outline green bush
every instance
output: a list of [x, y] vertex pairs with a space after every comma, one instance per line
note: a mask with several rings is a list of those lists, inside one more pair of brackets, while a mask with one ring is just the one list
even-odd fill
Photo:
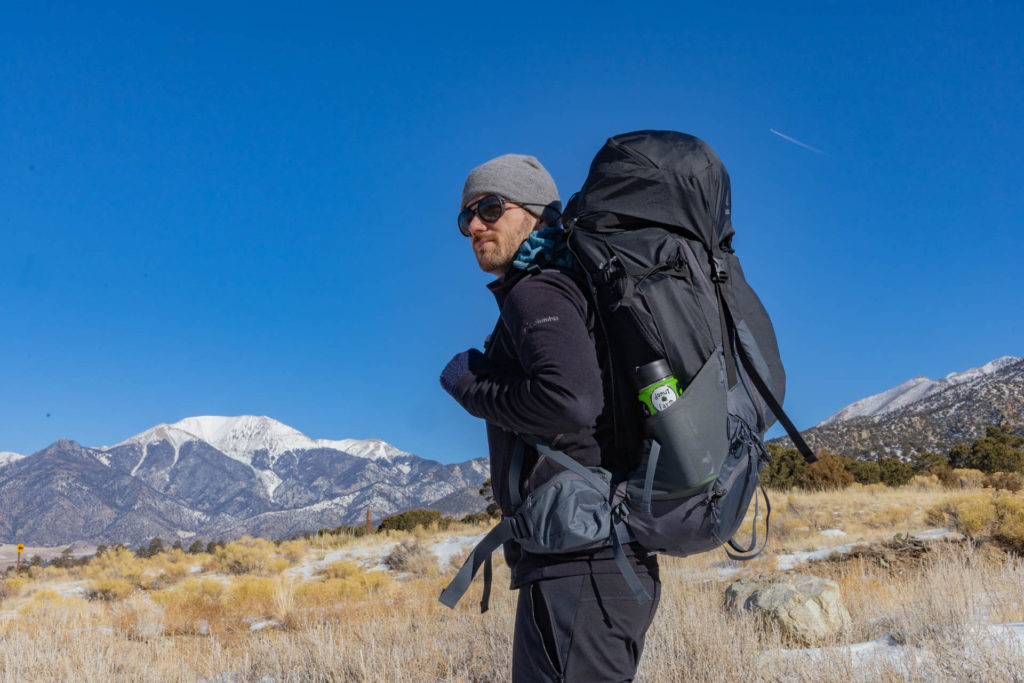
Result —
[[832, 490], [845, 488], [854, 482], [854, 475], [846, 469], [842, 458], [822, 450], [818, 455], [818, 461], [807, 466], [796, 478], [796, 486], [803, 489], [813, 491]]
[[377, 532], [389, 530], [412, 531], [419, 526], [425, 528], [437, 526], [443, 530], [451, 524], [451, 518], [442, 518], [441, 512], [433, 510], [416, 509], [395, 514], [385, 518], [377, 528]]
[[999, 427], [990, 426], [986, 428], [986, 435], [969, 444], [961, 444], [954, 446], [950, 453], [949, 462], [955, 468], [963, 468], [976, 469], [986, 473], [1003, 472], [1024, 472], [1024, 436], [1015, 435], [1006, 424]]
[[929, 451], [925, 451], [911, 456], [909, 463], [917, 474], [936, 474], [938, 470], [950, 468], [948, 459], [938, 454]]
[[797, 478], [808, 466], [803, 457], [795, 448], [785, 449], [775, 444], [768, 444], [767, 448], [771, 457], [769, 464], [764, 469], [761, 475], [762, 483], [767, 487], [775, 489], [787, 490], [795, 487]]
[[899, 487], [911, 481], [915, 473], [913, 466], [897, 458], [891, 457], [878, 459], [877, 464], [880, 471], [881, 481], [891, 487]]
[[882, 476], [881, 469], [878, 462], [851, 459], [849, 463], [845, 463], [846, 469], [853, 475], [856, 482], [862, 484], [872, 484], [882, 482]]
[[494, 518], [486, 512], [480, 512], [478, 513], [471, 513], [466, 515], [461, 518], [460, 523], [473, 524], [494, 523]]

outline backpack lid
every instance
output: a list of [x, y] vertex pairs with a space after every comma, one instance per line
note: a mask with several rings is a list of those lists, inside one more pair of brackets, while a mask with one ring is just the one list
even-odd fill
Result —
[[684, 233], [701, 242], [708, 251], [714, 251], [714, 245], [729, 251], [734, 232], [731, 222], [731, 201], [729, 175], [721, 161], [710, 145], [696, 137], [679, 132], [645, 130], [610, 137], [594, 159], [582, 189], [570, 199], [562, 218], [567, 226], [573, 221], [582, 228], [599, 231], [627, 229], [655, 224]]

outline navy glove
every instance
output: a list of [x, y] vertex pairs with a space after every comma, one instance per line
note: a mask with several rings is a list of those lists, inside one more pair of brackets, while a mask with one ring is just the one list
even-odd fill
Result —
[[476, 349], [470, 349], [454, 356], [444, 369], [440, 377], [440, 381], [444, 390], [454, 397], [454, 389], [463, 376], [470, 373], [475, 374], [480, 374], [486, 370], [488, 362], [484, 354]]

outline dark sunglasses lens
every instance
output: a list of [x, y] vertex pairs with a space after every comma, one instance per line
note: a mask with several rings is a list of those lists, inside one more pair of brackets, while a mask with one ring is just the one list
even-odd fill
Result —
[[469, 226], [474, 215], [474, 210], [468, 208], [461, 211], [458, 215], [458, 226], [461, 233], [466, 237], [470, 236]]
[[497, 221], [504, 214], [504, 206], [502, 201], [499, 197], [494, 196], [485, 198], [478, 203], [477, 212], [482, 220], [489, 223]]

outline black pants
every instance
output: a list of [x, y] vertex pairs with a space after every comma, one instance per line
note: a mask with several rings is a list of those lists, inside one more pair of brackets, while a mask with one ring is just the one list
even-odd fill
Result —
[[630, 681], [634, 678], [643, 648], [646, 633], [653, 619], [660, 596], [661, 582], [648, 576], [639, 577], [653, 600], [643, 604], [637, 602], [620, 573], [577, 576], [541, 580], [520, 588], [514, 634], [512, 676], [514, 683], [561, 681], [573, 682]]

